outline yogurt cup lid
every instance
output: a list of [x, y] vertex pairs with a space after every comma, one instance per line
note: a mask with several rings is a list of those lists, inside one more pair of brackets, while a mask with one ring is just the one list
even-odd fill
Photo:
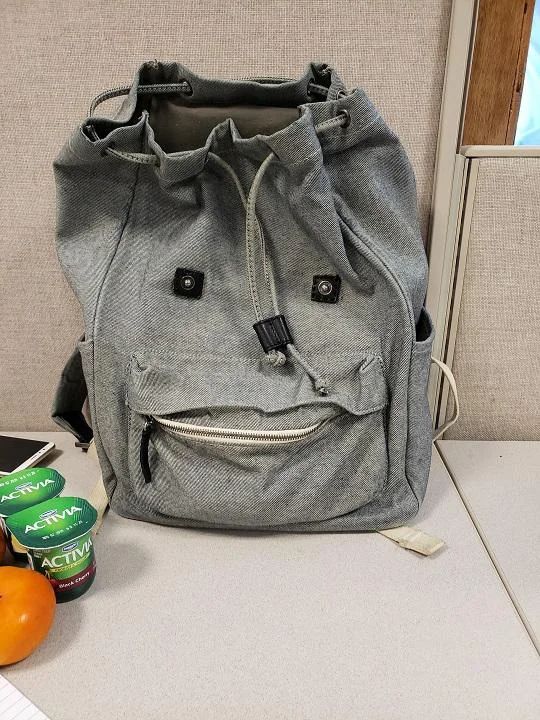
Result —
[[52, 468], [29, 468], [14, 472], [6, 476], [0, 477], [0, 517], [6, 518], [27, 508], [57, 496], [63, 491], [65, 480], [62, 475]]
[[29, 549], [41, 550], [59, 546], [75, 540], [91, 531], [97, 520], [97, 510], [84, 499], [76, 497], [56, 497], [28, 508], [10, 516], [6, 521], [7, 527], [21, 545]]

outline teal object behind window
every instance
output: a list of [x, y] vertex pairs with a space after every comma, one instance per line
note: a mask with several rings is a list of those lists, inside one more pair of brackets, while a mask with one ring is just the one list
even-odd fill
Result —
[[523, 92], [515, 139], [515, 145], [540, 145], [540, 2], [537, 2], [535, 7], [524, 84]]

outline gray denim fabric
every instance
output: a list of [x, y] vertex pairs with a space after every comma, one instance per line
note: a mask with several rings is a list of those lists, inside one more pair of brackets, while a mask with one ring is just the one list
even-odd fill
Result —
[[[401, 525], [415, 515], [424, 496], [431, 458], [431, 421], [426, 395], [434, 328], [423, 306], [428, 264], [419, 230], [413, 170], [400, 143], [360, 88], [346, 94], [336, 71], [312, 62], [301, 79], [271, 84], [246, 80], [205, 79], [176, 63], [147, 63], [138, 70], [130, 91], [114, 121], [90, 116], [75, 130], [54, 163], [58, 200], [57, 245], [61, 265], [84, 310], [86, 340], [79, 342], [96, 444], [112, 509], [128, 517], [172, 525], [306, 531], [366, 531]], [[243, 138], [231, 118], [215, 126], [203, 147], [166, 154], [154, 136], [149, 113], [138, 104], [138, 85], [188, 81], [193, 92], [180, 100], [187, 105], [233, 105], [238, 103], [299, 108], [301, 117], [276, 133]], [[247, 196], [258, 169], [271, 151], [277, 156], [267, 166], [257, 195], [256, 210], [273, 270], [276, 298], [302, 359], [329, 382], [329, 394], [321, 396], [307, 370], [290, 353], [284, 366], [270, 365], [256, 337], [246, 269], [246, 211], [231, 175], [213, 157], [213, 153], [233, 167]], [[262, 430], [301, 428], [322, 421], [315, 433], [291, 444], [262, 447], [208, 443], [178, 438], [160, 427], [153, 431], [148, 451], [153, 481], [144, 482], [139, 456], [143, 427], [147, 416], [165, 416], [197, 425]], [[176, 268], [191, 268], [205, 273], [203, 296], [198, 300], [174, 295], [172, 285]], [[310, 293], [314, 275], [340, 275], [341, 293], [337, 304], [313, 302]], [[260, 259], [255, 278], [267, 315], [272, 314]], [[312, 78], [327, 85], [327, 99], [307, 94]], [[105, 154], [112, 145], [116, 151], [135, 153], [133, 160]], [[333, 123], [342, 109], [349, 113], [350, 124]], [[100, 140], [88, 131], [96, 127]]]

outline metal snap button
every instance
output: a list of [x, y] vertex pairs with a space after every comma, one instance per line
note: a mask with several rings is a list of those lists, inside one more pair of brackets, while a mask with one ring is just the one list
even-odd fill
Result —
[[318, 285], [318, 290], [321, 295], [328, 295], [332, 292], [333, 288], [332, 283], [328, 281], [324, 280], [325, 281], [321, 281]]
[[197, 299], [201, 297], [203, 289], [204, 279], [204, 273], [199, 271], [183, 268], [177, 268], [175, 274], [173, 284], [173, 290], [176, 295]]
[[187, 289], [191, 289], [194, 285], [195, 281], [193, 277], [189, 275], [186, 275], [182, 277], [180, 281], [183, 287]]
[[311, 294], [311, 300], [315, 302], [332, 303], [337, 303], [339, 299], [341, 280], [339, 276], [335, 275], [315, 275], [313, 279]]

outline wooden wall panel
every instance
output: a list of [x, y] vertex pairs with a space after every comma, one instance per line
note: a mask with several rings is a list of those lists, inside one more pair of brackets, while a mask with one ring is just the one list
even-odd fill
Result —
[[474, 50], [463, 132], [463, 145], [493, 145], [512, 144], [514, 140], [533, 16], [534, 0], [480, 0]]

